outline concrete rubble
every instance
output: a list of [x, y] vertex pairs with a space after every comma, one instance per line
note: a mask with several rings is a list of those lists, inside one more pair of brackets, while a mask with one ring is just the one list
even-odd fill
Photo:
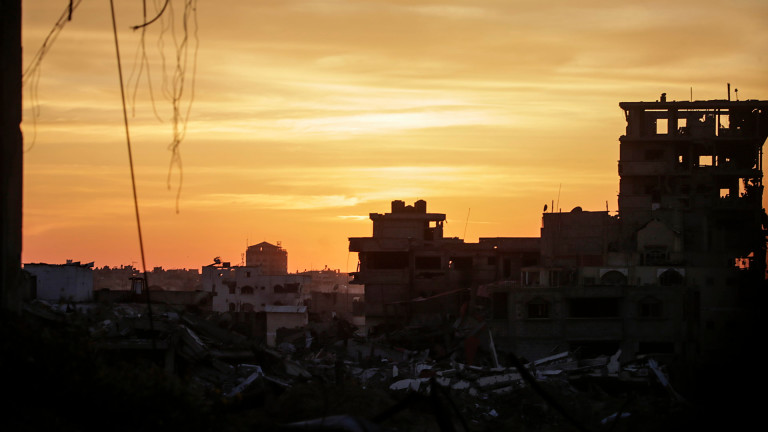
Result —
[[[655, 405], [661, 400], [671, 409], [684, 402], [671, 386], [663, 364], [651, 357], [620, 363], [618, 354], [593, 358], [579, 358], [578, 353], [562, 352], [515, 367], [509, 353], [477, 352], [472, 365], [467, 363], [461, 339], [451, 340], [452, 346], [437, 349], [432, 345], [402, 347], [392, 343], [386, 336], [341, 338], [333, 332], [335, 324], [311, 323], [307, 328], [285, 333], [274, 349], [229, 329], [217, 314], [202, 315], [162, 305], [153, 305], [151, 319], [145, 305], [98, 306], [66, 312], [41, 301], [27, 306], [27, 312], [41, 319], [59, 322], [86, 319], [92, 340], [102, 352], [141, 356], [161, 351], [166, 372], [185, 376], [206, 394], [214, 394], [226, 402], [262, 401], [266, 394], [280, 395], [296, 386], [319, 383], [325, 386], [383, 392], [395, 401], [414, 400], [407, 406], [419, 406], [419, 400], [441, 400], [439, 406], [449, 407], [454, 424], [465, 423], [469, 429], [482, 429], [490, 425], [505, 427], [514, 422], [552, 421], [556, 424], [594, 422], [585, 427], [633, 421], [640, 415], [622, 408], [625, 394], [643, 393], [653, 395]], [[409, 332], [417, 332], [411, 340], [418, 340], [423, 328], [401, 328], [397, 340], [409, 340]], [[547, 392], [565, 407], [553, 409], [541, 391]], [[558, 417], [556, 411], [571, 411], [577, 420]], [[336, 417], [333, 421], [357, 424], [364, 420]], [[303, 421], [293, 424], [307, 426], [317, 419], [297, 419]], [[595, 397], [595, 389], [604, 385], [612, 390], [599, 390], [600, 397]], [[586, 402], [593, 417], [584, 417]], [[389, 407], [381, 405], [380, 410], [385, 413]], [[446, 341], [456, 336], [447, 334]], [[620, 395], [611, 398], [609, 392]]]

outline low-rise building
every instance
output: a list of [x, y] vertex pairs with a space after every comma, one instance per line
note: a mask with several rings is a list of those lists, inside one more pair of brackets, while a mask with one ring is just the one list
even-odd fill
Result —
[[213, 264], [202, 268], [202, 285], [204, 290], [213, 293], [212, 310], [218, 312], [263, 312], [268, 305], [300, 306], [304, 304], [305, 294], [305, 287], [310, 281], [310, 277], [296, 274], [266, 275], [261, 273], [261, 267], [235, 266], [226, 266], [222, 264]]
[[33, 287], [34, 297], [39, 299], [56, 302], [90, 302], [93, 298], [93, 263], [83, 264], [69, 260], [65, 264], [25, 263], [23, 269], [33, 276]]

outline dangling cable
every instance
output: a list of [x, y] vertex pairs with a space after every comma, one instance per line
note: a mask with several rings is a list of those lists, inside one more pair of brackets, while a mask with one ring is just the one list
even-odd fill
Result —
[[41, 74], [41, 65], [44, 58], [53, 45], [58, 36], [67, 22], [71, 21], [73, 12], [80, 4], [82, 0], [70, 0], [69, 4], [62, 13], [46, 37], [22, 75], [22, 86], [27, 86], [29, 91], [30, 105], [30, 111], [31, 131], [32, 135], [31, 140], [27, 140], [30, 144], [23, 152], [29, 152], [35, 145], [37, 136], [37, 120], [40, 116], [40, 107], [38, 95], [38, 90]]
[[129, 161], [134, 204], [138, 235], [142, 264], [143, 276], [147, 300], [148, 314], [150, 325], [152, 332], [152, 339], [153, 351], [155, 348], [153, 320], [147, 275], [147, 270], [143, 242], [138, 203], [131, 144], [129, 131], [127, 110], [123, 80], [121, 60], [120, 56], [115, 14], [113, 0], [110, 0], [110, 5], [118, 69], [124, 122]]
[[166, 0], [166, 1], [162, 8], [156, 16], [152, 19], [148, 21], [146, 21], [146, 16], [144, 17], [145, 21], [143, 24], [137, 25], [131, 27], [132, 30], [136, 30], [147, 26], [158, 20], [163, 14], [170, 1], [171, 0]]

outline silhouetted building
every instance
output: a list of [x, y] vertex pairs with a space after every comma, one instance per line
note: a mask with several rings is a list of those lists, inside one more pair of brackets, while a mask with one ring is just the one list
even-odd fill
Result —
[[246, 251], [246, 266], [251, 267], [262, 267], [261, 273], [265, 275], [280, 275], [287, 274], [287, 252], [281, 246], [279, 241], [277, 245], [273, 245], [267, 242], [262, 242], [255, 245], [249, 246]]
[[141, 277], [141, 271], [131, 265], [124, 266], [122, 265], [119, 267], [115, 266], [111, 267], [106, 266], [94, 269], [93, 275], [94, 283], [94, 289], [99, 290], [105, 289], [112, 290], [131, 290], [132, 279]]
[[425, 201], [419, 200], [412, 206], [406, 206], [403, 201], [392, 201], [391, 213], [381, 214], [371, 213], [370, 218], [373, 222], [373, 237], [350, 238], [349, 250], [359, 254], [358, 270], [352, 274], [354, 278], [352, 283], [365, 284], [365, 304], [366, 326], [372, 326], [388, 321], [416, 320], [434, 322], [444, 321], [456, 315], [461, 304], [469, 300], [470, 288], [497, 280], [519, 280], [521, 267], [538, 264], [538, 238], [496, 238], [482, 239], [477, 243], [465, 243], [462, 239], [442, 237], [445, 214], [427, 213]]
[[[152, 271], [148, 272], [147, 279], [150, 285], [149, 289], [153, 291], [194, 291], [201, 290], [200, 273], [197, 269], [165, 269], [161, 267], [155, 267]], [[128, 266], [95, 268], [93, 272], [94, 282], [95, 289], [100, 290], [104, 289], [115, 290], [132, 290], [131, 281], [137, 278], [143, 280], [141, 271], [129, 265]]]
[[[620, 187], [618, 215], [575, 208], [570, 212], [543, 213], [541, 239], [493, 239], [487, 249], [488, 239], [481, 239], [477, 245], [442, 237], [443, 214], [428, 214], [423, 200], [410, 208], [395, 200], [390, 215], [371, 214], [375, 234], [369, 238], [350, 238], [350, 251], [360, 252], [360, 267], [355, 279], [366, 284], [366, 311], [383, 320], [396, 314], [411, 321], [420, 317], [392, 313], [392, 304], [412, 304], [417, 297], [471, 287], [478, 306], [485, 307], [497, 348], [529, 358], [540, 358], [560, 350], [580, 351], [584, 355], [612, 354], [621, 349], [624, 359], [643, 353], [667, 354], [687, 363], [721, 361], [738, 349], [752, 330], [755, 295], [765, 284], [767, 216], [762, 206], [762, 147], [768, 135], [768, 101], [709, 101], [679, 102], [663, 100], [659, 102], [621, 102], [627, 121], [626, 134], [620, 138]], [[508, 265], [499, 263], [511, 258], [516, 259]]]

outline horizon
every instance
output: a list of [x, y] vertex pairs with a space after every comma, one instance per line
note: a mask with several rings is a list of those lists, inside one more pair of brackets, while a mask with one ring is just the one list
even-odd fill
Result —
[[[346, 273], [356, 270], [357, 255], [348, 252], [348, 237], [370, 236], [372, 225], [368, 213], [388, 213], [391, 200], [426, 200], [429, 212], [446, 214], [445, 235], [474, 243], [479, 237], [539, 237], [542, 207], [557, 201], [564, 212], [579, 205], [587, 211], [617, 210], [619, 138], [626, 127], [619, 101], [656, 101], [663, 92], [669, 100], [725, 100], [729, 83], [738, 99], [768, 99], [767, 4], [750, 0], [676, 3], [652, 1], [639, 5], [595, 0], [584, 4], [476, 1], [292, 1], [273, 3], [196, 3], [198, 49], [193, 98], [191, 92], [191, 55], [181, 108], [190, 112], [180, 150], [182, 170], [172, 164], [172, 109], [163, 95], [162, 61], [157, 43], [165, 42], [167, 67], [172, 70], [174, 49], [170, 32], [160, 39], [158, 24], [147, 26], [145, 38], [154, 102], [147, 77], [135, 68], [141, 32], [129, 28], [143, 21], [139, 4], [117, 4], [120, 50], [129, 102], [130, 125], [147, 268], [200, 269], [216, 256], [236, 264], [249, 244], [281, 242], [288, 255], [288, 272], [329, 268]], [[24, 207], [22, 262], [94, 262], [99, 267], [141, 263], [134, 214], [109, 6], [83, 1], [66, 24], [24, 92]], [[67, 4], [25, 3], [22, 11], [23, 63], [26, 67]], [[181, 10], [174, 10], [178, 30]]]

